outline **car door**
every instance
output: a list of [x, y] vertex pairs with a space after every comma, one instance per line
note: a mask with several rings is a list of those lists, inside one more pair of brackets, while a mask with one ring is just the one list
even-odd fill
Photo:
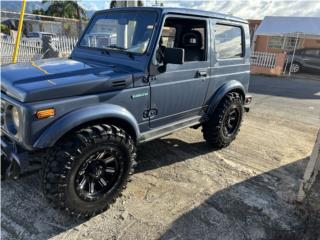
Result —
[[[209, 42], [208, 35], [208, 22], [206, 19], [194, 18], [194, 20], [200, 20], [205, 22], [204, 41], [205, 60], [199, 61], [188, 61], [181, 64], [166, 64], [166, 71], [159, 74], [153, 77], [150, 83], [151, 94], [150, 125], [153, 128], [198, 115], [200, 116], [201, 114], [208, 84], [208, 75], [210, 63], [210, 57], [208, 54], [208, 46]], [[184, 20], [184, 17], [177, 16], [177, 21]], [[192, 20], [192, 17], [185, 17], [185, 19]], [[170, 42], [170, 39], [165, 39], [166, 43]], [[180, 36], [174, 36], [175, 40]], [[178, 31], [176, 34], [180, 34]]]
[[304, 51], [303, 60], [305, 67], [307, 67], [313, 69], [320, 69], [320, 49], [307, 49]]

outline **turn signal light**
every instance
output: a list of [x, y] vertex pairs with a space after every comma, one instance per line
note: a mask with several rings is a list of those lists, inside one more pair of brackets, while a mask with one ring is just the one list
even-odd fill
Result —
[[46, 109], [40, 110], [36, 112], [36, 116], [38, 119], [42, 119], [52, 117], [55, 115], [55, 109], [53, 108], [48, 108], [50, 109]]

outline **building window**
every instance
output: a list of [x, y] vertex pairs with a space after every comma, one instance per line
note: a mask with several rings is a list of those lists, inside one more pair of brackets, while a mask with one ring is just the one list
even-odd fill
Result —
[[218, 59], [235, 58], [244, 56], [243, 55], [242, 31], [240, 27], [224, 25], [217, 24], [215, 27], [215, 49], [217, 56]]
[[299, 37], [298, 39], [295, 37], [286, 37], [285, 40], [285, 48], [283, 49], [288, 50], [292, 50], [296, 47], [294, 46], [299, 47], [300, 41]]
[[268, 48], [281, 49], [282, 49], [284, 41], [284, 37], [277, 36], [273, 36], [269, 38], [268, 44]]
[[[289, 50], [293, 50], [295, 46], [298, 48], [300, 44], [300, 39], [295, 37], [285, 37], [277, 36], [273, 36], [269, 38], [268, 44], [268, 48], [275, 49]], [[297, 44], [296, 42], [297, 40]]]

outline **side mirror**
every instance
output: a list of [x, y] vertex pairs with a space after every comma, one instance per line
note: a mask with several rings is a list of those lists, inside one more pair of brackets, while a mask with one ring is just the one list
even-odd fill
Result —
[[185, 54], [184, 49], [180, 48], [165, 48], [164, 53], [164, 63], [166, 64], [170, 63], [171, 64], [183, 64], [184, 62], [184, 56]]

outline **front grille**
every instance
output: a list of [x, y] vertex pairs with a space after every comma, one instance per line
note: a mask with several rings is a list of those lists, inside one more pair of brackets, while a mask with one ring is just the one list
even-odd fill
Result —
[[1, 120], [1, 129], [4, 129], [4, 125], [5, 121], [4, 122], [5, 116], [5, 110], [8, 104], [5, 100], [1, 99], [1, 116], [0, 114]]

